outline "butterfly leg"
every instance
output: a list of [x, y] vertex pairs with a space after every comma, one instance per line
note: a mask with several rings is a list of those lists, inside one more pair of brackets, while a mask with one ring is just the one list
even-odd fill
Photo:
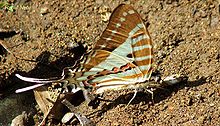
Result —
[[134, 99], [136, 96], [138, 91], [137, 90], [136, 88], [134, 91], [134, 95], [133, 96], [128, 103], [125, 108], [126, 109]]
[[90, 97], [92, 96], [88, 94], [90, 93], [86, 90], [83, 90], [83, 94], [86, 102], [88, 103], [94, 99], [96, 98]]
[[154, 92], [152, 92], [156, 89], [151, 88], [150, 89], [146, 89], [148, 93], [149, 92], [151, 95], [152, 102], [154, 105]]

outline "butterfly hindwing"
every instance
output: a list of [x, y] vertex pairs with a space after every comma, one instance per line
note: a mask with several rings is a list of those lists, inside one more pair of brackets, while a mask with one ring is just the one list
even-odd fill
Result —
[[128, 5], [122, 4], [115, 9], [111, 15], [109, 23], [107, 27], [96, 44], [93, 50], [86, 58], [85, 62], [82, 64], [81, 69], [83, 73], [81, 77], [77, 78], [78, 81], [85, 81], [90, 84], [96, 84], [96, 87], [112, 86], [123, 85], [145, 81], [149, 79], [151, 74], [152, 64], [153, 61], [152, 44], [149, 34], [140, 16], [132, 7]]

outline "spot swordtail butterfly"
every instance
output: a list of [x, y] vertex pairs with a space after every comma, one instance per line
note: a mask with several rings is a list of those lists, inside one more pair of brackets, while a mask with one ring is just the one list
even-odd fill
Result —
[[149, 34], [142, 19], [138, 13], [129, 5], [121, 4], [114, 10], [111, 16], [107, 27], [93, 48], [92, 51], [81, 60], [80, 67], [72, 69], [73, 68], [65, 68], [61, 77], [54, 79], [44, 79], [32, 78], [24, 77], [18, 74], [16, 74], [17, 77], [25, 81], [37, 83], [37, 84], [31, 86], [16, 90], [17, 93], [22, 92], [36, 88], [52, 82], [66, 82], [66, 85], [73, 85], [72, 93], [82, 89], [86, 98], [89, 94], [99, 94], [104, 92], [107, 90], [136, 89], [141, 88], [147, 88], [158, 87], [158, 85], [147, 83], [140, 83], [143, 82], [148, 82], [151, 76], [152, 71], [153, 55], [153, 48], [151, 39]]

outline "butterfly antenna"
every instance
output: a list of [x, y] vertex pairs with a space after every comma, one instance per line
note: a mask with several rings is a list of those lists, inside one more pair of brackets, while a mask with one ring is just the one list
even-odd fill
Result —
[[27, 87], [19, 89], [18, 89], [14, 92], [19, 93], [27, 91], [32, 90], [34, 89], [42, 86], [46, 84], [37, 84]]

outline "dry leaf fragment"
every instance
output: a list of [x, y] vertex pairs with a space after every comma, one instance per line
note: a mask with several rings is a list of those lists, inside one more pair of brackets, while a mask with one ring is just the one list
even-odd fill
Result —
[[56, 89], [52, 89], [52, 87], [48, 86], [43, 86], [41, 87], [40, 87], [34, 90], [35, 99], [40, 108], [44, 115], [44, 118], [42, 122], [41, 121], [41, 125], [45, 121], [49, 114], [53, 114], [51, 115], [55, 118], [59, 118], [61, 116], [57, 115], [61, 113], [54, 112], [56, 111], [56, 108], [59, 108], [59, 103], [57, 103], [60, 95], [61, 88]]

